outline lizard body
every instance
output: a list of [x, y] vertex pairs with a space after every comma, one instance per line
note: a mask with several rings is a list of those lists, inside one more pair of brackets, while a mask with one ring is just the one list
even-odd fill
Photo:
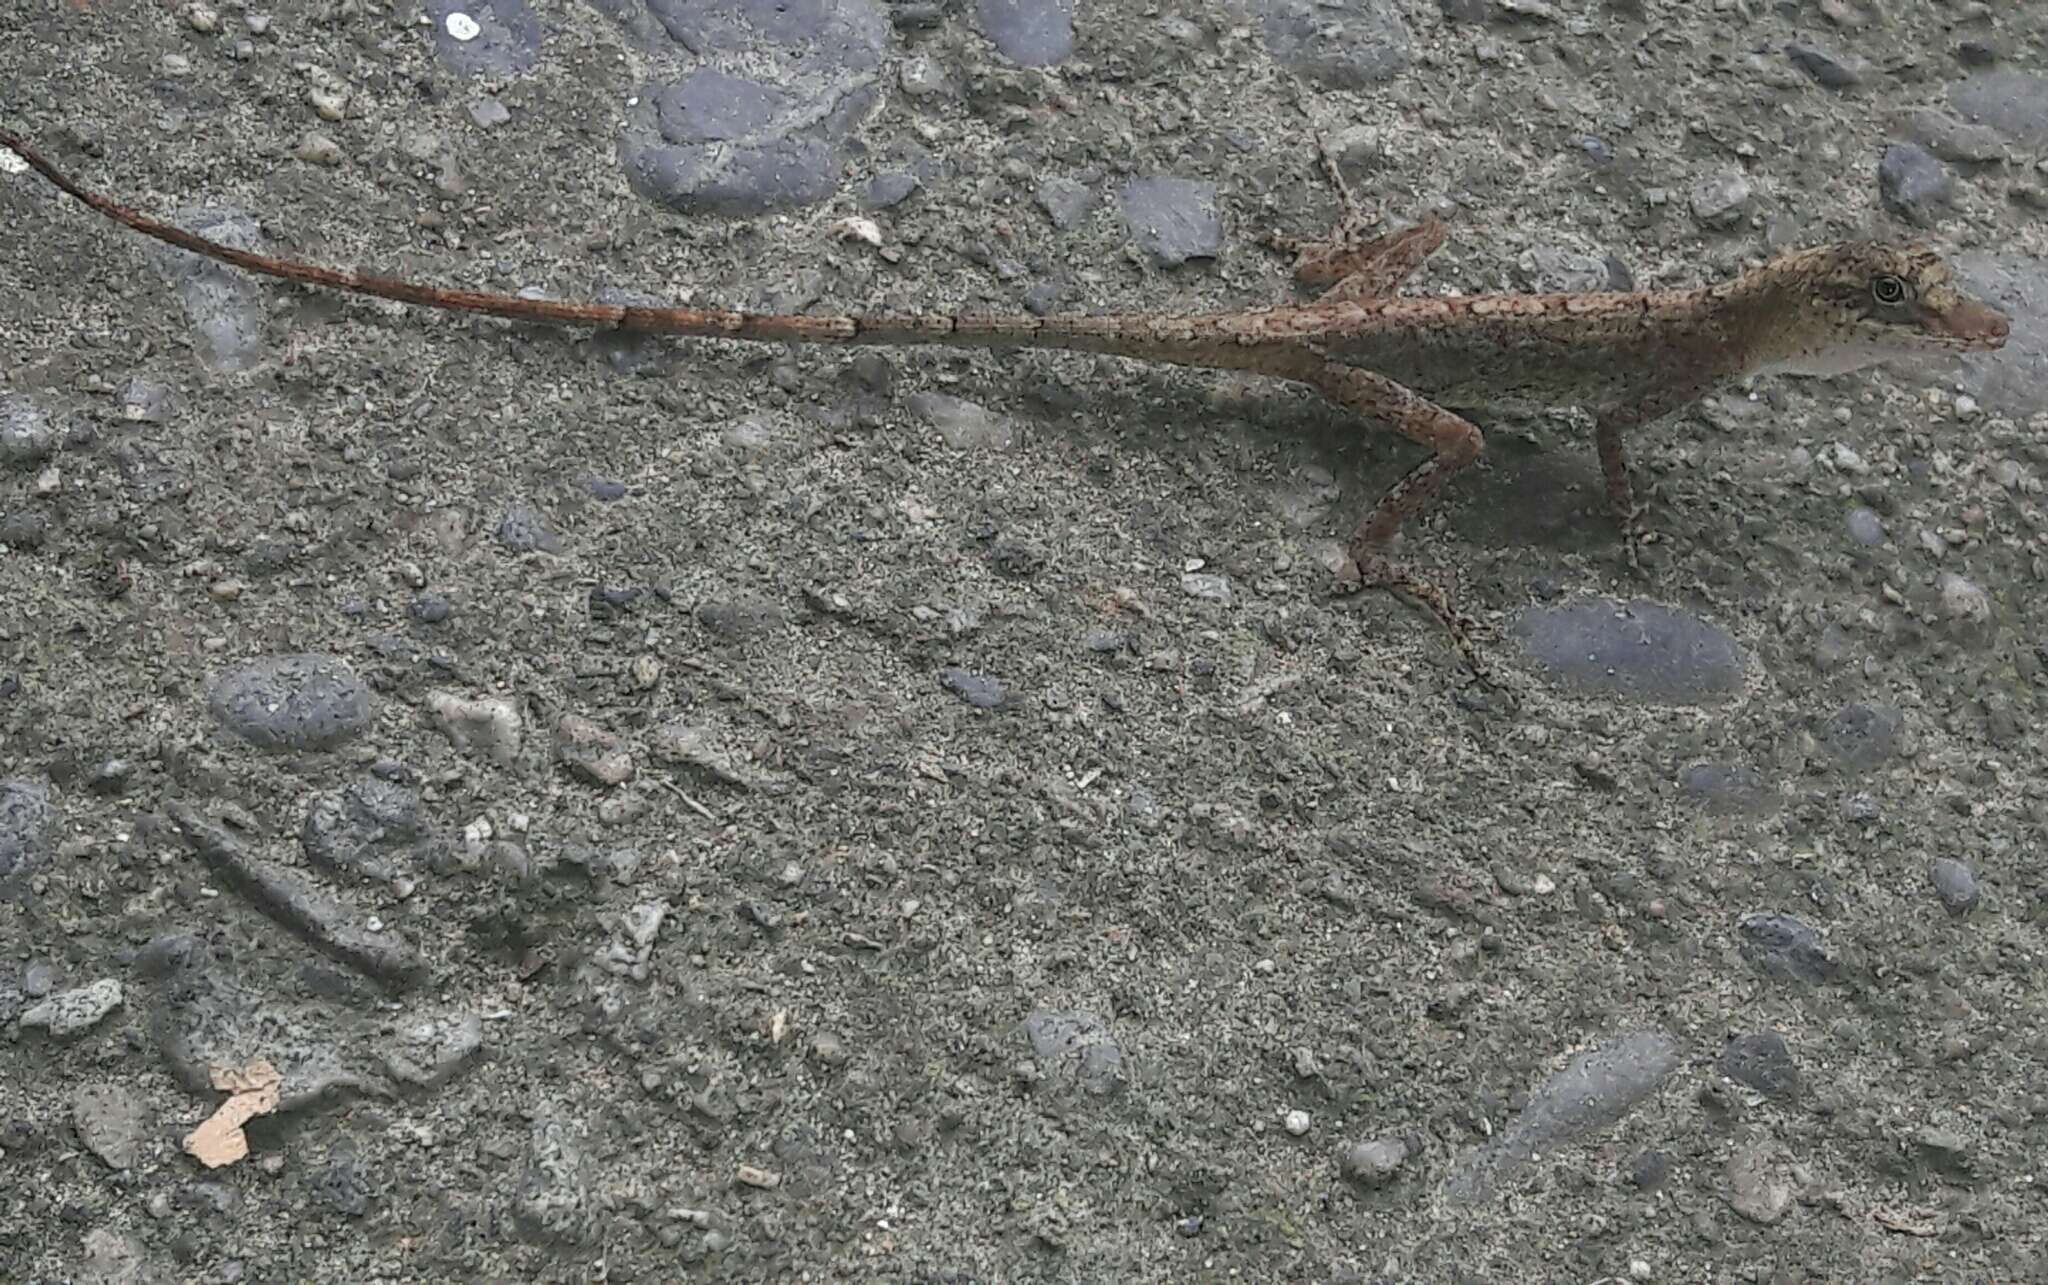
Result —
[[[270, 277], [440, 309], [535, 322], [757, 342], [1062, 349], [1204, 368], [1252, 372], [1304, 384], [1359, 415], [1392, 428], [1432, 452], [1379, 499], [1346, 548], [1362, 584], [1388, 588], [1419, 602], [1447, 628], [1474, 672], [1482, 672], [1463, 622], [1440, 589], [1389, 559], [1386, 550], [1405, 520], [1418, 515], [1449, 478], [1479, 456], [1484, 438], [1464, 412], [1573, 406], [1592, 412], [1608, 499], [1625, 526], [1632, 562], [1642, 530], [1621, 441], [1626, 431], [1668, 416], [1723, 383], [1762, 371], [1833, 374], [1914, 352], [1996, 350], [2006, 341], [2007, 318], [1957, 291], [1948, 264], [1919, 246], [1847, 241], [1781, 255], [1731, 280], [1693, 289], [1440, 297], [1403, 296], [1397, 289], [1445, 239], [1436, 219], [1369, 241], [1344, 233], [1324, 241], [1275, 243], [1298, 252], [1297, 277], [1327, 290], [1317, 301], [1297, 305], [1181, 315], [1130, 313], [1079, 316], [891, 314], [824, 316], [571, 302], [447, 288], [254, 253], [200, 237], [85, 188], [11, 132], [0, 130], [0, 142], [61, 191], [120, 224], [170, 245]], [[1352, 199], [1330, 167], [1348, 209]]]

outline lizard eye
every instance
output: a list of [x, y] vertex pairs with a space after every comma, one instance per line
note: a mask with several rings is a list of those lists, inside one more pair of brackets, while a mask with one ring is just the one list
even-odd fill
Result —
[[1902, 279], [1894, 275], [1886, 274], [1873, 277], [1871, 288], [1874, 299], [1881, 305], [1894, 306], [1904, 302], [1908, 293], [1908, 288]]

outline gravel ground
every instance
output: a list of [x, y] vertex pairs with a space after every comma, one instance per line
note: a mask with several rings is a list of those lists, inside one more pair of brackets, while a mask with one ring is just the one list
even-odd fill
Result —
[[1181, 9], [1054, 0], [598, 0], [279, 4], [0, 0], [0, 117], [97, 187], [238, 244], [473, 288], [788, 309], [1196, 310], [1290, 298], [1287, 264], [1258, 240], [1333, 222], [1318, 135], [1388, 227], [1438, 211], [1453, 231], [1415, 290], [1695, 285], [1782, 247], [1853, 234], [1931, 236], [2015, 322], [2003, 354], [1728, 390], [1633, 445], [1661, 542], [1646, 574], [1627, 568], [1576, 419], [1490, 424], [1490, 451], [1406, 547], [1457, 592], [1517, 699], [1473, 689], [1431, 626], [1386, 596], [1332, 592], [1329, 550], [1414, 451], [1285, 386], [1099, 358], [621, 340], [320, 295], [197, 264], [99, 220], [25, 173], [0, 181], [0, 1278], [9, 1281], [781, 1280], [1956, 1281], [2048, 1280], [2048, 1220], [2034, 1159], [2048, 1143], [2044, 718], [2048, 7], [1879, 0], [1268, 0]]

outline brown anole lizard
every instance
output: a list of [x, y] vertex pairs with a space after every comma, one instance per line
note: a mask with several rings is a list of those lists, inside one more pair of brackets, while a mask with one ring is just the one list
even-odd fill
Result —
[[1061, 349], [1269, 376], [1306, 385], [1341, 407], [1393, 429], [1431, 452], [1385, 493], [1357, 526], [1346, 546], [1359, 585], [1384, 587], [1414, 600], [1442, 623], [1475, 673], [1484, 674], [1465, 623], [1439, 588], [1389, 557], [1390, 542], [1483, 447], [1483, 433], [1466, 414], [1515, 406], [1579, 407], [1592, 413], [1608, 500], [1623, 524], [1632, 561], [1643, 530], [1623, 449], [1623, 434], [1689, 406], [1714, 386], [1759, 372], [1840, 373], [1900, 355], [1997, 349], [2007, 339], [2007, 318], [1960, 293], [1943, 258], [1922, 246], [1847, 241], [1782, 254], [1726, 282], [1692, 289], [1425, 297], [1398, 295], [1398, 288], [1444, 240], [1445, 227], [1436, 219], [1369, 241], [1347, 231], [1325, 241], [1282, 244], [1299, 252], [1296, 275], [1325, 292], [1307, 304], [1184, 315], [804, 315], [554, 301], [428, 285], [252, 253], [194, 235], [83, 187], [18, 137], [0, 129], [0, 142], [63, 192], [136, 232], [254, 273], [423, 306], [539, 322], [761, 342]]

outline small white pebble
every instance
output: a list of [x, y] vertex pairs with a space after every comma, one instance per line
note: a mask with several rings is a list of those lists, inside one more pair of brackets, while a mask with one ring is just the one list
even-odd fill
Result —
[[457, 41], [466, 42], [473, 40], [480, 34], [481, 27], [469, 14], [459, 11], [449, 13], [445, 20], [445, 28], [450, 36]]
[[1980, 408], [1975, 398], [1963, 393], [1956, 398], [1953, 409], [1956, 418], [1962, 420], [1972, 419], [1976, 417]]
[[309, 90], [309, 101], [318, 116], [325, 121], [336, 122], [342, 120], [345, 114], [347, 99], [346, 93], [338, 89], [318, 87]]
[[857, 240], [872, 246], [880, 246], [884, 236], [875, 220], [859, 216], [851, 216], [840, 221], [835, 230], [841, 240]]
[[1288, 1133], [1296, 1137], [1301, 1137], [1308, 1133], [1312, 1122], [1308, 1112], [1298, 1109], [1293, 1109], [1285, 1113], [1283, 1124]]
[[56, 493], [61, 487], [61, 471], [53, 465], [44, 469], [38, 474], [35, 485], [36, 494], [46, 496]]
[[196, 32], [210, 34], [218, 31], [220, 23], [218, 13], [208, 5], [200, 3], [192, 3], [184, 9], [183, 16], [187, 25]]

